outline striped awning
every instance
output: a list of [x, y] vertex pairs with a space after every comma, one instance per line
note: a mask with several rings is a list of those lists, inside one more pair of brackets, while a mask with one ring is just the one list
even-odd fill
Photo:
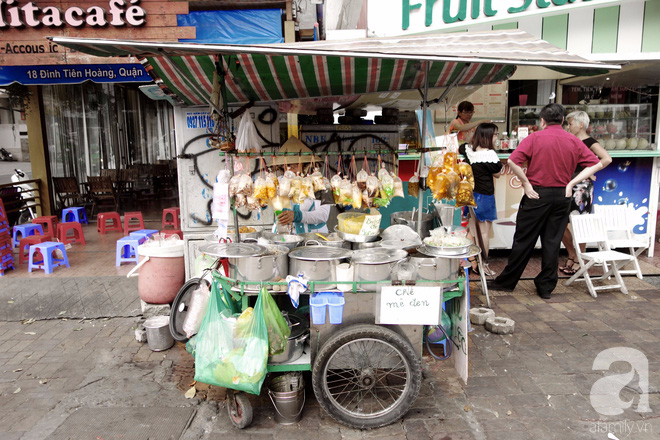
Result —
[[[97, 56], [135, 56], [147, 58], [145, 65], [156, 82], [176, 95], [187, 104], [204, 104], [212, 89], [213, 74], [219, 64], [226, 73], [227, 103], [293, 100], [330, 96], [341, 96], [418, 89], [423, 86], [425, 62], [429, 63], [429, 88], [445, 87], [455, 82], [458, 86], [479, 85], [504, 81], [513, 74], [517, 65], [536, 65], [583, 74], [595, 74], [620, 67], [590, 61], [569, 53], [519, 30], [500, 31], [427, 35], [395, 38], [373, 38], [345, 41], [325, 41], [246, 46], [184, 43], [163, 43], [57, 37], [52, 39], [55, 43]], [[190, 78], [195, 78], [195, 84], [191, 84]]]

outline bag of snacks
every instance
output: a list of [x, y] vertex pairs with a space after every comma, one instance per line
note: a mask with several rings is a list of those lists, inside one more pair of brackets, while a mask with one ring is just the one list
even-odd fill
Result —
[[366, 185], [366, 189], [369, 195], [369, 197], [375, 197], [379, 195], [380, 183], [380, 182], [376, 176], [372, 174], [372, 175], [367, 178]]
[[268, 192], [268, 199], [271, 199], [277, 196], [277, 190], [279, 183], [278, 179], [275, 173], [269, 172], [268, 172], [265, 179]]
[[366, 188], [366, 182], [369, 176], [369, 174], [363, 169], [361, 169], [357, 174], [356, 180], [358, 186], [363, 192]]
[[239, 193], [235, 195], [234, 200], [234, 206], [237, 208], [243, 208], [247, 206], [247, 197], [243, 194]]
[[352, 186], [352, 207], [356, 209], [360, 209], [362, 206], [362, 190], [361, 192], [357, 184], [358, 183], [353, 183]]
[[442, 172], [442, 167], [444, 158], [443, 154], [437, 154], [434, 158], [429, 168], [429, 171], [426, 182], [427, 187], [432, 189], [434, 187], [435, 183], [436, 176]]
[[393, 178], [393, 188], [394, 188], [392, 197], [404, 197], [403, 184], [402, 179], [397, 176]]
[[414, 175], [409, 179], [408, 186], [408, 193], [409, 195], [414, 197], [418, 197], [419, 191], [419, 178], [416, 172]]
[[324, 178], [322, 174], [318, 168], [315, 168], [314, 172], [310, 176], [312, 180], [313, 186], [313, 190], [316, 191], [325, 191], [326, 187], [324, 182]]
[[384, 192], [388, 200], [392, 198], [394, 193], [394, 180], [392, 176], [385, 169], [385, 173], [382, 174], [382, 178], [379, 179], [381, 183]]
[[475, 185], [473, 172], [471, 166], [466, 162], [462, 162], [458, 165], [460, 177], [462, 178], [466, 178], [471, 185], [472, 189], [474, 189], [474, 185]]
[[436, 177], [433, 188], [432, 187], [433, 198], [437, 201], [448, 198], [449, 182], [447, 176], [444, 174], [438, 174]]
[[237, 190], [237, 194], [242, 194], [246, 196], [251, 196], [253, 192], [253, 182], [251, 178], [248, 174], [241, 174], [239, 180]]
[[471, 186], [467, 179], [463, 179], [459, 184], [458, 191], [456, 197], [456, 206], [459, 207], [467, 206], [476, 207], [476, 204]]
[[[290, 181], [290, 188], [289, 192], [288, 197], [295, 200], [296, 198], [300, 197], [300, 194], [302, 190], [302, 179], [298, 176], [294, 176]], [[296, 202], [294, 201], [294, 203], [298, 203]]]
[[447, 151], [444, 155], [443, 166], [443, 170], [446, 174], [450, 171], [457, 171], [457, 153], [452, 151]]
[[315, 195], [314, 192], [315, 190], [312, 177], [306, 176], [301, 179], [302, 183], [302, 187], [301, 196], [302, 199], [315, 199]]
[[448, 180], [448, 199], [454, 199], [457, 193], [459, 184], [461, 180], [458, 174], [454, 171], [450, 171], [445, 173]]
[[330, 183], [336, 205], [340, 203], [340, 188], [342, 181], [343, 180], [339, 174], [336, 174], [331, 178]]
[[340, 198], [339, 203], [345, 206], [351, 206], [353, 203], [353, 191], [352, 186], [350, 181], [346, 179], [343, 179], [340, 185]]
[[240, 175], [235, 175], [231, 177], [229, 184], [229, 195], [230, 197], [234, 197], [238, 192], [238, 188], [240, 180]]

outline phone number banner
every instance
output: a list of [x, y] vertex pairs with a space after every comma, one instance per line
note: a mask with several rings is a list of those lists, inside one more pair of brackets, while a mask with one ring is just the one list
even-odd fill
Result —
[[0, 85], [7, 85], [16, 82], [26, 85], [78, 84], [87, 81], [92, 81], [98, 83], [149, 82], [153, 81], [141, 64], [100, 64], [91, 65], [81, 64], [76, 65], [28, 66], [0, 66]]

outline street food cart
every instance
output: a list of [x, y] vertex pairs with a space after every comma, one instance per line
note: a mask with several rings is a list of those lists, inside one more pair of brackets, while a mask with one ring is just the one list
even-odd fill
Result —
[[[228, 105], [250, 102], [277, 103], [280, 111], [301, 107], [307, 101], [327, 108], [334, 102], [348, 104], [359, 95], [418, 89], [423, 115], [429, 104], [429, 89], [442, 89], [433, 103], [442, 103], [452, 87], [472, 86], [502, 81], [511, 76], [518, 65], [532, 65], [585, 74], [619, 68], [581, 59], [518, 30], [501, 31], [342, 41], [330, 41], [250, 46], [122, 41], [67, 38], [52, 38], [55, 43], [96, 55], [145, 57], [147, 69], [167, 93], [174, 95], [185, 105], [209, 104], [217, 114], [226, 116]], [[344, 301], [341, 324], [311, 324], [311, 338], [304, 355], [296, 362], [268, 366], [268, 371], [311, 370], [314, 392], [321, 406], [338, 421], [352, 427], [369, 428], [386, 425], [405, 415], [417, 396], [421, 383], [421, 355], [424, 324], [437, 324], [445, 298], [455, 296], [447, 307], [452, 320], [451, 344], [455, 350], [454, 362], [462, 378], [467, 382], [467, 316], [469, 285], [456, 264], [449, 275], [410, 280], [395, 279], [391, 273], [374, 281], [367, 276], [339, 282], [334, 271], [319, 279], [310, 281], [306, 291], [311, 305], [324, 292], [341, 293]], [[246, 308], [257, 293], [256, 287], [286, 287], [282, 282], [242, 278], [230, 266], [224, 276], [214, 272], [211, 282], [220, 283]], [[298, 255], [297, 248], [289, 252], [288, 265], [298, 267], [293, 261], [342, 261], [354, 258], [352, 253], [318, 245], [315, 258]], [[251, 411], [247, 399], [231, 393], [229, 411], [234, 425], [244, 426]], [[478, 247], [468, 246], [461, 253], [437, 254], [432, 257], [448, 260], [450, 267], [460, 259], [480, 253]], [[240, 155], [231, 153], [225, 138], [208, 145], [218, 147], [218, 154], [231, 158], [229, 169]], [[185, 310], [186, 298], [195, 283], [189, 282], [179, 294], [174, 310]], [[357, 260], [354, 264], [389, 264], [410, 258], [401, 254], [393, 260]], [[422, 124], [423, 153], [433, 144], [426, 136], [427, 121], [424, 117]], [[423, 197], [419, 197], [417, 232], [421, 232]], [[221, 102], [213, 98], [215, 77], [219, 78]], [[208, 253], [220, 258], [228, 257], [227, 251], [208, 249]], [[420, 169], [424, 170], [425, 154], [420, 154]], [[189, 203], [187, 194], [181, 194], [181, 204]], [[261, 259], [258, 252], [245, 257]], [[397, 297], [407, 297], [408, 301], [397, 301]], [[345, 293], [339, 286], [350, 285]], [[197, 160], [192, 154], [187, 160]]]

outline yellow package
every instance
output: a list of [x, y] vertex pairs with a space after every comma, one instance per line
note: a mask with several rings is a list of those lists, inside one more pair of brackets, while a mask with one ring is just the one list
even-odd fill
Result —
[[448, 180], [448, 191], [447, 191], [449, 199], [454, 199], [457, 195], [459, 184], [461, 180], [458, 174], [454, 171], [450, 171], [445, 174]]
[[461, 178], [466, 178], [467, 180], [470, 184], [473, 190], [475, 185], [473, 172], [471, 166], [466, 162], [462, 162], [458, 164], [459, 173]]
[[434, 199], [438, 201], [444, 199], [448, 198], [449, 182], [447, 176], [443, 174], [438, 174], [435, 179], [434, 186], [432, 189]]
[[459, 207], [468, 206], [475, 207], [477, 206], [474, 197], [471, 185], [465, 178], [459, 184], [458, 192], [456, 198], [456, 206]]
[[446, 173], [450, 171], [457, 171], [457, 153], [449, 151], [448, 151], [444, 154], [443, 167], [443, 171]]

